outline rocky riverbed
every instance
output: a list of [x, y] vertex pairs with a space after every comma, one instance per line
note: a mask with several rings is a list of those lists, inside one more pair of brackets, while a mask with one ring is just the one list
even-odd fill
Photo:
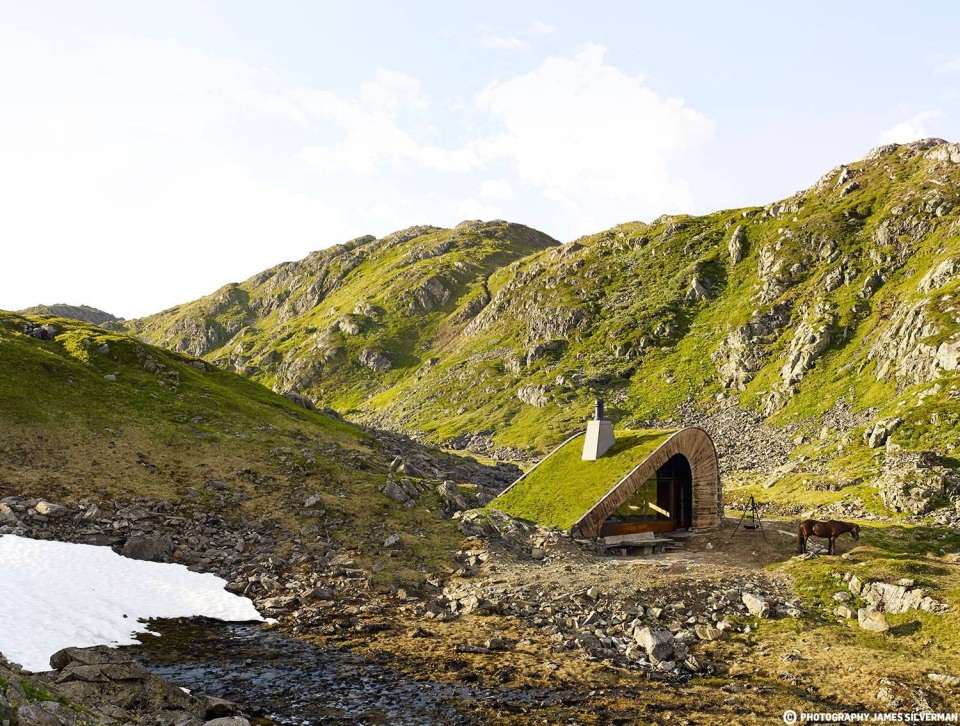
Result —
[[[63, 699], [73, 699], [106, 720], [111, 688], [167, 694], [170, 703], [129, 699], [132, 722], [198, 724], [218, 718], [287, 723], [476, 723], [633, 722], [668, 723], [763, 722], [748, 717], [782, 706], [851, 706], [850, 693], [884, 692], [881, 679], [922, 689], [929, 703], [949, 703], [949, 679], [930, 688], [916, 683], [925, 674], [914, 658], [905, 676], [881, 657], [865, 682], [840, 674], [821, 684], [816, 661], [797, 654], [831, 648], [854, 660], [863, 656], [848, 630], [824, 630], [825, 619], [846, 619], [857, 631], [857, 620], [835, 615], [839, 600], [813, 606], [779, 565], [792, 558], [796, 539], [781, 524], [768, 523], [766, 540], [757, 532], [721, 530], [681, 540], [665, 555], [648, 557], [600, 553], [589, 543], [496, 516], [456, 515], [465, 538], [446, 571], [425, 573], [419, 585], [378, 587], [350, 550], [317, 530], [290, 532], [265, 521], [229, 519], [214, 511], [195, 511], [193, 501], [159, 502], [147, 500], [64, 503], [6, 497], [0, 532], [109, 545], [130, 556], [172, 560], [225, 576], [232, 591], [250, 596], [264, 614], [279, 620], [275, 628], [190, 622], [156, 623], [165, 636], [119, 653], [100, 650], [92, 672], [100, 675], [79, 688], [77, 675], [28, 676], [7, 663], [4, 679], [39, 697], [25, 700], [7, 685], [0, 707], [41, 709], [49, 715], [21, 716], [20, 723], [82, 723]], [[842, 574], [856, 571], [857, 561], [840, 558], [836, 590], [848, 590]], [[890, 638], [913, 633], [891, 615]], [[197, 702], [182, 702], [171, 684], [193, 690]], [[673, 722], [659, 715], [676, 711], [688, 715]], [[945, 572], [951, 565], [938, 559], [928, 567]], [[927, 667], [928, 672], [953, 677], [952, 671]]]

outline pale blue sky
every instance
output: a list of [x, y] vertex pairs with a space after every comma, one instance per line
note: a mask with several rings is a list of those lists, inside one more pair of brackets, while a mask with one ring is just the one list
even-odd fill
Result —
[[56, 302], [86, 303], [132, 318], [200, 296], [275, 264], [362, 234], [382, 235], [412, 224], [452, 225], [466, 218], [504, 218], [533, 226], [564, 241], [630, 220], [766, 203], [802, 188], [839, 163], [855, 160], [880, 143], [934, 135], [960, 141], [960, 6], [949, 2], [766, 3], [528, 2], [165, 2], [0, 2], [0, 236], [5, 252], [0, 274], [0, 309]]

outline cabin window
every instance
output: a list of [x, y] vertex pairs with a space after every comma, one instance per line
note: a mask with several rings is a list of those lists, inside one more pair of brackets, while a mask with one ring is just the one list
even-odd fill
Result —
[[669, 520], [673, 517], [665, 505], [669, 506], [669, 496], [663, 496], [665, 488], [667, 493], [671, 483], [656, 476], [649, 479], [623, 504], [608, 518], [610, 522], [644, 522], [662, 520]]
[[633, 495], [607, 518], [605, 525], [636, 526], [643, 528], [651, 526], [659, 532], [662, 527], [661, 523], [670, 523], [670, 529], [677, 527], [689, 527], [692, 519], [691, 502], [691, 472], [688, 460], [682, 454], [674, 456], [658, 469], [656, 473], [644, 482]]

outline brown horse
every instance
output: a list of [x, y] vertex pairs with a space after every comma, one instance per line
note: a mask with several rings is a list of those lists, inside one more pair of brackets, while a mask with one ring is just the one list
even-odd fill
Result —
[[849, 532], [854, 540], [858, 540], [860, 535], [860, 528], [858, 524], [832, 520], [825, 522], [808, 519], [801, 522], [798, 529], [799, 539], [798, 549], [799, 553], [805, 553], [807, 539], [811, 536], [815, 536], [829, 539], [828, 555], [836, 555], [836, 539], [841, 533]]

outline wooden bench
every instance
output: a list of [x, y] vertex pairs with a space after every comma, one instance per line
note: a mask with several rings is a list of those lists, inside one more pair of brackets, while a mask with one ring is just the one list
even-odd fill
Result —
[[627, 549], [638, 549], [642, 555], [663, 553], [667, 545], [674, 544], [674, 540], [667, 538], [658, 538], [650, 532], [620, 535], [604, 537], [604, 545], [606, 549], [620, 549], [624, 555]]

